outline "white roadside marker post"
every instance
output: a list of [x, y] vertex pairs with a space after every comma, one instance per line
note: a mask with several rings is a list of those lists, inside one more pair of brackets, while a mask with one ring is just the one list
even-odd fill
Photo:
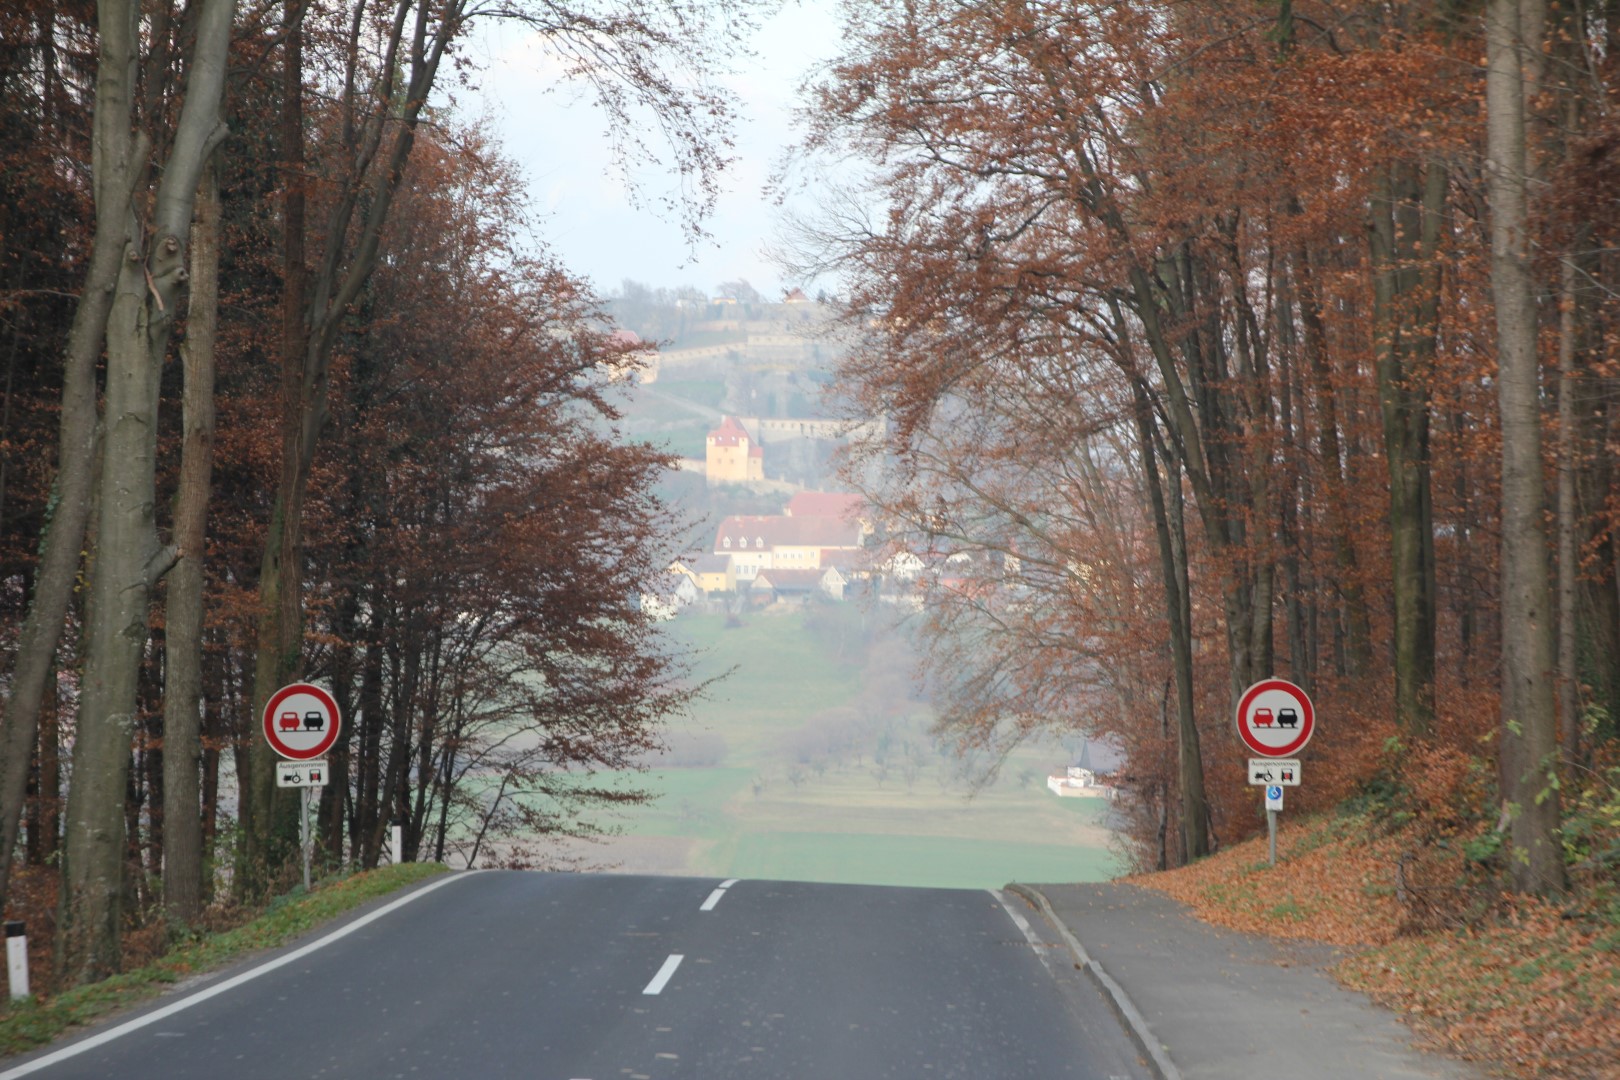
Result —
[[30, 996], [27, 943], [25, 923], [21, 921], [5, 921], [6, 948], [10, 996], [12, 1000], [25, 999]]
[[403, 827], [399, 824], [392, 824], [391, 857], [394, 865], [399, 865], [403, 863]]

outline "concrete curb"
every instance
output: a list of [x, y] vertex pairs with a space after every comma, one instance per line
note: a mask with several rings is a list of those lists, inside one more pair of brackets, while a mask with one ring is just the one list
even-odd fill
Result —
[[1057, 915], [1050, 902], [1038, 888], [1018, 883], [1010, 883], [1004, 889], [1018, 895], [1034, 906], [1059, 933], [1074, 955], [1080, 967], [1087, 972], [1107, 996], [1140, 1047], [1150, 1060], [1160, 1080], [1182, 1080], [1182, 1075], [1169, 1056], [1167, 1051], [1153, 1034], [1149, 1023], [1120, 984], [1096, 961], [1091, 957], [1077, 937]]

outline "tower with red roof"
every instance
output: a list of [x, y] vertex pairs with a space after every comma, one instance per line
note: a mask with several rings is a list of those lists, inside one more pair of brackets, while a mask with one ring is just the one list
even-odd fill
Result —
[[706, 477], [709, 484], [730, 483], [745, 483], [764, 479], [763, 466], [763, 449], [732, 416], [723, 415], [719, 427], [708, 432], [706, 443]]

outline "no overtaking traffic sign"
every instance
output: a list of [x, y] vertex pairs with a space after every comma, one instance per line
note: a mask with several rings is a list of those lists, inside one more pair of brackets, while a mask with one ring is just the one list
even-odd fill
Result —
[[1277, 758], [1292, 757], [1308, 743], [1314, 730], [1314, 708], [1308, 695], [1298, 686], [1283, 679], [1265, 679], [1248, 688], [1241, 697], [1236, 712], [1237, 732], [1247, 747], [1260, 757]]
[[272, 749], [284, 758], [307, 761], [319, 758], [336, 743], [341, 726], [341, 715], [334, 699], [323, 688], [307, 683], [294, 683], [277, 690], [266, 704], [262, 718], [264, 733]]

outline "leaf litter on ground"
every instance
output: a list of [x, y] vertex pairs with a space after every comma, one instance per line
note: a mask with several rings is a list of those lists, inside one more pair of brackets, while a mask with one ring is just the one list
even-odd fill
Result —
[[1187, 867], [1132, 877], [1131, 882], [1169, 894], [1207, 922], [1234, 930], [1333, 944], [1349, 955], [1331, 970], [1342, 983], [1401, 1013], [1425, 1045], [1514, 1077], [1620, 1078], [1620, 907], [1611, 888], [1587, 889], [1556, 904], [1525, 898], [1506, 900], [1487, 913], [1432, 929], [1414, 925], [1411, 907], [1399, 897], [1397, 867], [1415, 838], [1386, 828], [1367, 814], [1355, 814], [1285, 822], [1279, 830], [1277, 867], [1269, 867], [1264, 836], [1234, 845]]

